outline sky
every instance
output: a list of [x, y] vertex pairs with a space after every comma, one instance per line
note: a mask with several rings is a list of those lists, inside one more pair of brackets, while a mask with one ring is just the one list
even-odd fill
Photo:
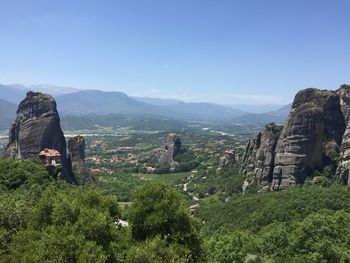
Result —
[[0, 0], [0, 84], [20, 83], [25, 85], [48, 84], [83, 89], [93, 89], [122, 91], [129, 95], [179, 99], [187, 101], [202, 101], [229, 104], [285, 104], [291, 102], [297, 90], [312, 87], [327, 89], [337, 89], [342, 83], [350, 83], [350, 0], [344, 0], [146, 0], [76, 0], [72, 1], [32, 0]]

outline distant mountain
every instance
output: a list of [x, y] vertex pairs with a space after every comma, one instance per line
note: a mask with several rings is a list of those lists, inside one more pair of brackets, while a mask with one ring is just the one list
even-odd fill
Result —
[[279, 109], [272, 111], [264, 113], [258, 114], [247, 114], [233, 119], [234, 124], [235, 123], [242, 124], [257, 124], [264, 125], [271, 122], [276, 122], [274, 123], [283, 125], [287, 119], [289, 113], [291, 108], [291, 104], [287, 104], [289, 105], [284, 106]]
[[13, 103], [18, 104], [25, 98], [27, 92], [29, 91], [40, 92], [52, 95], [52, 96], [56, 96], [79, 91], [76, 89], [66, 87], [62, 87], [50, 85], [34, 85], [26, 87], [26, 86], [19, 84], [5, 85], [1, 85], [0, 83], [0, 99], [2, 99]]
[[54, 97], [66, 94], [77, 92], [80, 90], [68, 87], [64, 87], [51, 85], [40, 84], [42, 85], [36, 85], [28, 86], [27, 89], [35, 92], [40, 92], [44, 93], [49, 94]]
[[162, 99], [158, 98], [142, 97], [131, 97], [140, 102], [141, 102], [153, 105], [160, 106], [164, 106], [175, 105], [181, 103], [182, 101], [175, 99]]
[[184, 115], [184, 116], [189, 115], [188, 117], [193, 119], [202, 120], [221, 120], [230, 119], [235, 117], [242, 116], [247, 113], [243, 111], [236, 109], [226, 107], [221, 105], [209, 103], [188, 103], [182, 102], [180, 103], [166, 106], [166, 108], [170, 110], [175, 111], [179, 114]]
[[[71, 88], [48, 85], [37, 85], [28, 87], [18, 84], [13, 85], [0, 85], [0, 99], [13, 103], [18, 105], [20, 101], [24, 99], [26, 94], [29, 90], [38, 91], [49, 94], [55, 97], [59, 111], [62, 116], [86, 116], [99, 115], [146, 116], [154, 118], [169, 118], [173, 120], [192, 120], [218, 122], [226, 122], [228, 121], [240, 124], [263, 124], [273, 121], [277, 123], [283, 123], [287, 117], [290, 106], [264, 113], [252, 113], [252, 111], [259, 112], [276, 107], [276, 105], [230, 105], [228, 106], [210, 103], [188, 103], [173, 99], [166, 99], [139, 97], [131, 97], [124, 93], [120, 92], [108, 92], [96, 90], [79, 90]], [[248, 112], [246, 109], [252, 109]]]
[[11, 102], [0, 99], [0, 130], [2, 130], [9, 129], [10, 127], [11, 122], [15, 119], [16, 115], [17, 105]]
[[[175, 103], [174, 101], [170, 102], [160, 102], [161, 98], [157, 103], [162, 105], [156, 105], [142, 102], [121, 92], [106, 92], [94, 90], [87, 90], [59, 96], [56, 99], [58, 107], [62, 115], [83, 115], [81, 116], [92, 114], [105, 115], [110, 114], [143, 115], [158, 116], [182, 120], [222, 120], [229, 119], [243, 115], [245, 112], [219, 105], [208, 103], [187, 103], [181, 102]], [[153, 99], [154, 104], [157, 99]]]
[[268, 104], [253, 105], [245, 104], [234, 104], [230, 105], [224, 105], [231, 108], [239, 109], [243, 111], [252, 113], [256, 113], [260, 114], [261, 113], [265, 113], [278, 110], [283, 107], [284, 107], [284, 105]]
[[[213, 105], [218, 105], [233, 109], [238, 110], [242, 112], [257, 113], [264, 113], [277, 110], [284, 106], [285, 105], [269, 104], [254, 105], [244, 104], [217, 104], [209, 103]], [[181, 103], [185, 103], [186, 102], [180, 100], [174, 99], [163, 99], [159, 98], [143, 97], [132, 97], [136, 100], [141, 102], [159, 106], [165, 106], [176, 105]]]
[[171, 112], [164, 112], [164, 109], [160, 107], [140, 102], [132, 98], [121, 92], [107, 92], [95, 90], [87, 90], [74, 93], [58, 96], [56, 100], [59, 109], [62, 115], [84, 115], [95, 114], [99, 115], [118, 114], [131, 115], [144, 114], [148, 114], [162, 116], [171, 114]]
[[24, 86], [20, 85], [1, 85], [0, 83], [0, 99], [17, 104], [19, 104], [20, 101], [24, 99], [27, 92], [26, 88]]

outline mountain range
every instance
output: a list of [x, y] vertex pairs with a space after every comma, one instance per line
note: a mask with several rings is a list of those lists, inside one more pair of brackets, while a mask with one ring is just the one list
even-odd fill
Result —
[[[174, 99], [167, 99], [140, 97], [131, 97], [124, 93], [115, 91], [85, 90], [79, 90], [71, 88], [48, 85], [38, 85], [25, 87], [19, 84], [14, 85], [0, 85], [0, 93], [1, 105], [5, 105], [0, 110], [2, 118], [0, 129], [4, 129], [8, 127], [15, 114], [16, 105], [23, 99], [28, 91], [37, 91], [46, 93], [55, 97], [60, 115], [64, 118], [67, 116], [74, 116], [87, 117], [92, 115], [97, 116], [115, 115], [134, 116], [148, 116], [185, 121], [189, 120], [219, 122], [229, 122], [241, 124], [262, 124], [273, 121], [279, 123], [283, 123], [286, 119], [291, 105], [288, 105], [276, 110], [260, 113], [264, 109], [278, 108], [276, 105], [236, 105], [222, 105], [218, 104], [201, 102], [197, 103], [191, 102], [185, 102]], [[254, 113], [243, 110], [248, 108], [255, 109]]]
[[2, 99], [0, 99], [0, 130], [2, 130], [10, 128], [10, 126], [11, 122], [15, 119], [17, 106], [16, 104]]

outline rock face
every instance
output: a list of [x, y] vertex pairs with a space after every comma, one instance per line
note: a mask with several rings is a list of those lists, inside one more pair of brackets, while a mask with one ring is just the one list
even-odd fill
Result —
[[277, 126], [275, 123], [271, 123], [266, 125], [265, 129], [262, 133], [258, 133], [257, 137], [248, 141], [241, 163], [241, 173], [246, 176], [247, 183], [252, 183], [255, 179], [260, 184], [264, 185], [272, 182], [272, 177], [274, 165], [275, 150], [279, 136], [281, 132], [281, 126]]
[[94, 182], [94, 177], [90, 176], [87, 168], [85, 162], [85, 140], [83, 136], [76, 136], [74, 137], [69, 139], [68, 142], [68, 158], [72, 165], [73, 171], [78, 181], [89, 182]]
[[337, 93], [333, 91], [323, 91], [315, 89], [307, 89], [297, 93], [295, 98], [286, 124], [281, 134], [276, 147], [275, 165], [273, 175], [272, 189], [277, 190], [282, 189], [290, 185], [303, 184], [306, 178], [317, 168], [322, 168], [323, 164], [322, 160], [323, 154], [322, 148], [324, 140], [333, 140], [340, 145], [345, 128], [344, 120], [340, 104], [340, 99]]
[[315, 170], [321, 171], [326, 164], [325, 159], [328, 158], [326, 152], [330, 145], [340, 147], [340, 160], [338, 164], [336, 172], [338, 176], [348, 183], [349, 179], [350, 161], [350, 86], [344, 85], [336, 91], [320, 90], [311, 88], [300, 91], [296, 95], [286, 123], [282, 131], [273, 124], [268, 125], [264, 131], [258, 134], [254, 140], [250, 140], [247, 144], [246, 150], [241, 161], [241, 172], [248, 178], [256, 178], [259, 184], [263, 185], [271, 183], [271, 190], [281, 190], [288, 186], [299, 185], [304, 183], [305, 179], [313, 174]]
[[181, 139], [175, 134], [169, 134], [169, 135], [165, 137], [163, 147], [156, 148], [138, 156], [137, 158], [138, 162], [146, 162], [150, 161], [155, 162], [159, 165], [169, 165], [173, 166], [177, 162], [174, 162], [174, 157], [179, 153], [182, 151], [182, 146]]
[[342, 85], [337, 92], [340, 98], [340, 103], [342, 112], [344, 117], [345, 125], [345, 131], [342, 138], [341, 149], [341, 156], [339, 165], [338, 165], [336, 174], [344, 183], [350, 184], [349, 169], [350, 171], [350, 86], [346, 85]]
[[233, 150], [227, 150], [224, 152], [224, 156], [222, 156], [219, 160], [219, 166], [222, 167], [226, 166], [235, 161], [236, 160], [235, 157], [235, 151]]
[[175, 134], [170, 134], [165, 138], [163, 151], [160, 156], [158, 162], [158, 164], [163, 165], [172, 164], [174, 161], [174, 156], [181, 152], [181, 146], [182, 146], [180, 138]]
[[51, 96], [40, 93], [28, 92], [26, 97], [20, 104], [17, 111], [17, 116], [11, 127], [9, 137], [9, 142], [5, 150], [4, 158], [21, 159], [37, 158], [40, 151], [46, 148], [50, 149], [54, 149], [60, 152], [61, 156], [62, 171], [62, 175], [65, 180], [69, 182], [75, 182], [71, 167], [66, 156], [66, 143], [60, 124], [60, 120], [55, 101]]

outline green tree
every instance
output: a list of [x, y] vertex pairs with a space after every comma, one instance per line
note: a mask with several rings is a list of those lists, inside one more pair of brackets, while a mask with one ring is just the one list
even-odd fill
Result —
[[214, 263], [235, 263], [244, 262], [246, 258], [249, 254], [254, 252], [255, 243], [254, 236], [244, 231], [236, 231], [232, 233], [223, 233], [219, 231], [218, 233], [211, 237], [208, 243], [208, 261]]
[[11, 190], [16, 189], [22, 187], [29, 187], [34, 184], [38, 184], [42, 187], [48, 186], [47, 185], [54, 180], [50, 177], [45, 169], [41, 164], [34, 160], [0, 160], [0, 190]]
[[30, 211], [25, 228], [17, 233], [10, 247], [10, 257], [12, 261], [41, 262], [45, 261], [62, 262], [104, 262], [109, 258], [115, 258], [116, 252], [110, 247], [116, 242], [123, 239], [123, 230], [118, 230], [114, 223], [115, 219], [120, 217], [120, 213], [118, 205], [115, 198], [102, 196], [95, 191], [81, 188], [76, 188], [58, 189], [55, 187], [48, 187], [43, 194], [37, 205]]
[[350, 262], [350, 212], [339, 211], [334, 214], [328, 213], [317, 213], [309, 216], [299, 224], [296, 229], [292, 232], [290, 239], [291, 244], [290, 249], [290, 254], [294, 256], [301, 256], [307, 259], [307, 262], [328, 262], [332, 263], [341, 262]]
[[190, 250], [193, 262], [200, 262], [202, 255], [201, 242], [198, 233], [198, 224], [194, 218], [190, 217], [189, 213], [185, 205], [184, 200], [176, 191], [166, 186], [158, 184], [149, 184], [139, 189], [135, 195], [133, 204], [130, 209], [129, 214], [130, 218], [132, 235], [135, 240], [140, 241], [144, 241], [159, 236], [169, 244], [173, 244], [175, 243], [183, 245]]
[[186, 263], [191, 262], [191, 255], [189, 250], [182, 245], [176, 244], [168, 244], [165, 240], [158, 236], [155, 238], [138, 243], [131, 248], [128, 252], [126, 261], [129, 263], [161, 263], [165, 262], [174, 263]]

